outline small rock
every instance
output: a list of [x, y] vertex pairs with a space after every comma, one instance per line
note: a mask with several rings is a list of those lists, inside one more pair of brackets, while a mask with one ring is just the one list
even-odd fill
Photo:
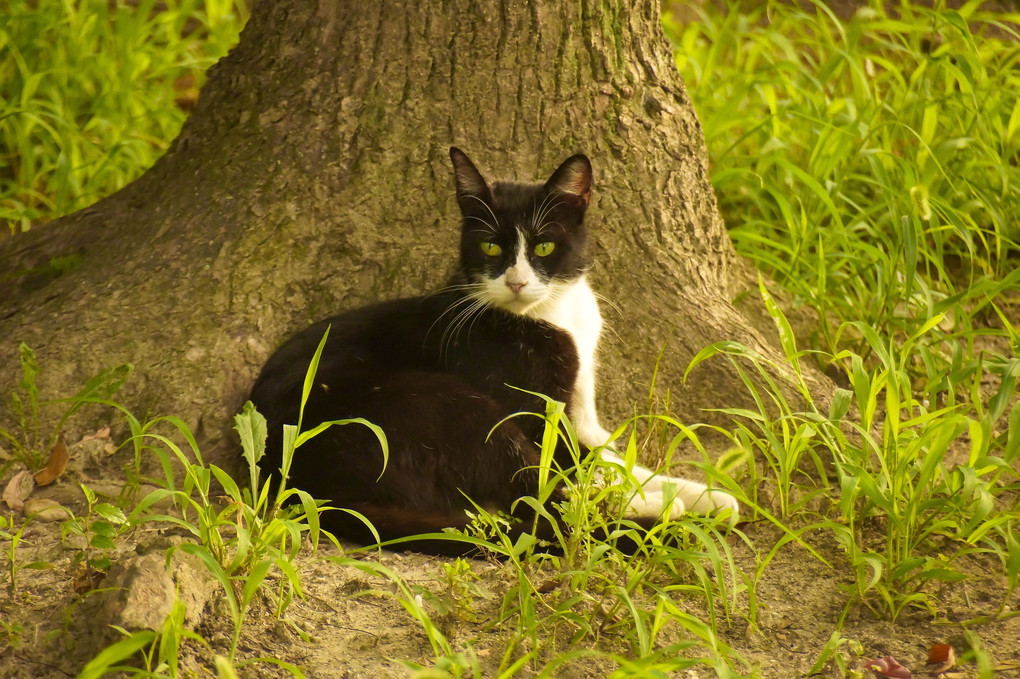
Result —
[[46, 498], [35, 498], [27, 500], [24, 504], [23, 513], [34, 520], [45, 522], [53, 522], [62, 521], [73, 518], [73, 513], [68, 509], [56, 501]]
[[176, 597], [185, 602], [185, 620], [187, 629], [194, 629], [210, 599], [219, 594], [221, 588], [197, 558], [175, 551], [168, 569], [165, 554], [161, 552], [147, 554], [113, 566], [106, 580], [107, 586], [113, 589], [100, 614], [105, 622], [129, 629], [160, 629]]

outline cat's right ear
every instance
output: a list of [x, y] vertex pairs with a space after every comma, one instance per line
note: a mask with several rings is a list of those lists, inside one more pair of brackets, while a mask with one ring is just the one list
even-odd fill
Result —
[[591, 198], [592, 180], [592, 167], [588, 158], [583, 153], [578, 153], [564, 161], [546, 183], [547, 190], [565, 197], [569, 197], [575, 205], [583, 211], [588, 207]]
[[451, 147], [450, 155], [454, 170], [457, 200], [462, 212], [478, 208], [478, 200], [489, 206], [492, 202], [492, 196], [490, 188], [481, 174], [476, 167], [463, 151], [455, 147]]

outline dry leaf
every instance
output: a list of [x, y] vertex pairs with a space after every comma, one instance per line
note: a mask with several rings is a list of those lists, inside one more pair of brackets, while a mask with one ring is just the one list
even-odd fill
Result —
[[46, 498], [36, 498], [27, 500], [24, 504], [24, 514], [31, 517], [37, 521], [50, 522], [62, 521], [73, 517], [72, 513], [67, 509], [54, 500]]
[[954, 651], [951, 645], [945, 644], [935, 644], [930, 648], [926, 668], [928, 671], [936, 675], [944, 673], [954, 666], [956, 661]]
[[887, 656], [883, 658], [872, 660], [868, 660], [864, 662], [864, 667], [879, 676], [897, 679], [908, 679], [912, 676], [910, 670], [899, 663], [892, 656]]
[[72, 587], [77, 594], [83, 594], [96, 588], [103, 577], [106, 574], [92, 567], [85, 560], [77, 563], [72, 579]]
[[554, 591], [559, 585], [559, 581], [555, 579], [550, 579], [545, 581], [538, 586], [537, 591], [541, 593], [548, 593]]
[[94, 440], [104, 440], [110, 438], [111, 430], [109, 425], [98, 430], [93, 434], [86, 435], [80, 440], [83, 442]]
[[58, 436], [58, 440], [52, 450], [46, 467], [38, 472], [35, 476], [35, 481], [40, 486], [48, 485], [52, 483], [63, 474], [67, 466], [69, 458], [69, 451], [62, 434]]
[[3, 500], [11, 510], [18, 511], [23, 511], [25, 501], [33, 491], [36, 485], [31, 471], [25, 470], [15, 475], [9, 482], [3, 492], [2, 496]]

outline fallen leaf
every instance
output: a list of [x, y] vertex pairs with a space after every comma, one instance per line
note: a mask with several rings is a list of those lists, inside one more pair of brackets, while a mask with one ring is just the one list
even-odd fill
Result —
[[51, 452], [46, 467], [38, 472], [35, 476], [35, 482], [40, 486], [45, 486], [52, 483], [64, 473], [69, 459], [69, 451], [62, 434], [58, 438], [58, 439]]
[[77, 563], [72, 579], [72, 587], [77, 594], [83, 594], [96, 588], [99, 582], [103, 577], [106, 574], [92, 567], [86, 561], [82, 561]]
[[80, 440], [83, 442], [94, 440], [104, 440], [110, 438], [111, 430], [109, 425], [98, 430], [93, 434], [86, 435]]
[[899, 663], [891, 656], [887, 656], [879, 659], [865, 661], [864, 664], [865, 669], [869, 670], [882, 677], [888, 677], [896, 679], [908, 679], [912, 676], [910, 670]]
[[538, 586], [537, 591], [541, 593], [548, 593], [554, 591], [559, 585], [559, 581], [555, 579], [550, 579], [545, 581]]
[[66, 508], [59, 503], [51, 499], [45, 498], [36, 498], [27, 500], [24, 504], [24, 514], [31, 517], [35, 520], [46, 522], [51, 522], [62, 521], [73, 517], [73, 514]]
[[25, 501], [33, 491], [36, 485], [31, 471], [27, 470], [23, 470], [14, 476], [9, 482], [3, 492], [2, 496], [3, 500], [11, 510], [18, 511], [23, 511]]
[[944, 673], [954, 666], [956, 661], [954, 651], [951, 645], [947, 644], [935, 644], [930, 648], [926, 668], [927, 670], [936, 675]]

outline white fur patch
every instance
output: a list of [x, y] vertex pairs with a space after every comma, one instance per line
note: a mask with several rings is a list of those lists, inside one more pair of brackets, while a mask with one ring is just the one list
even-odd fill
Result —
[[497, 278], [484, 280], [484, 297], [497, 306], [518, 314], [525, 314], [548, 298], [550, 294], [550, 286], [542, 281], [531, 266], [526, 253], [527, 244], [524, 234], [518, 231], [518, 247], [513, 265]]
[[592, 447], [604, 445], [609, 437], [609, 433], [599, 425], [595, 402], [595, 378], [597, 345], [603, 322], [595, 295], [584, 275], [567, 283], [554, 281], [549, 284], [550, 291], [547, 300], [528, 309], [526, 315], [546, 321], [568, 332], [573, 340], [578, 354], [579, 366], [570, 416], [581, 444]]
[[610, 434], [599, 425], [595, 405], [595, 355], [602, 324], [602, 319], [596, 298], [585, 276], [568, 281], [553, 280], [543, 281], [535, 272], [528, 259], [525, 233], [518, 232], [518, 246], [514, 262], [499, 278], [483, 280], [483, 297], [495, 305], [515, 313], [546, 321], [568, 333], [574, 342], [579, 358], [579, 368], [570, 415], [582, 444], [593, 447], [605, 444]]
[[[603, 323], [596, 297], [584, 275], [570, 281], [541, 281], [528, 261], [524, 234], [520, 234], [515, 261], [498, 279], [485, 281], [485, 297], [494, 304], [513, 312], [546, 321], [570, 334], [578, 353], [579, 367], [569, 416], [574, 425], [578, 440], [582, 445], [594, 448], [605, 445], [600, 455], [605, 461], [624, 466], [624, 462], [608, 445], [611, 434], [600, 425], [595, 404], [595, 378], [597, 345]], [[738, 501], [726, 492], [712, 489], [697, 481], [658, 474], [636, 463], [628, 472], [641, 487], [629, 501], [626, 513], [630, 517], [676, 519], [686, 511], [710, 514], [729, 509], [734, 521], [739, 511]]]
[[[550, 283], [551, 293], [547, 301], [529, 308], [527, 315], [544, 320], [568, 332], [573, 339], [579, 355], [579, 368], [570, 415], [580, 444], [594, 448], [608, 445], [611, 434], [599, 424], [595, 402], [595, 376], [597, 343], [601, 332], [602, 320], [596, 297], [585, 276], [568, 283]], [[676, 519], [686, 511], [709, 514], [731, 509], [731, 520], [735, 520], [740, 508], [734, 497], [723, 491], [712, 489], [697, 481], [658, 474], [636, 463], [628, 472], [641, 487], [628, 504], [627, 513], [631, 517]], [[624, 466], [624, 461], [608, 446], [601, 451], [603, 460]]]

